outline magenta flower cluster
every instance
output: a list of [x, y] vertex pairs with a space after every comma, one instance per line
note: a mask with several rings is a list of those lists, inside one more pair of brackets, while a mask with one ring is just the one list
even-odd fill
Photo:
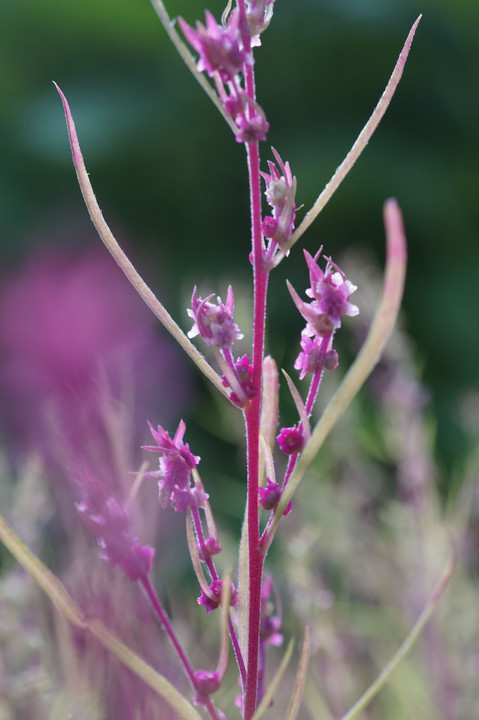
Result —
[[188, 337], [192, 338], [199, 335], [206, 344], [215, 349], [217, 359], [223, 372], [222, 379], [223, 385], [231, 389], [230, 400], [239, 407], [247, 407], [250, 400], [256, 395], [257, 390], [252, 378], [252, 367], [249, 357], [245, 355], [235, 360], [231, 351], [234, 343], [244, 337], [233, 319], [234, 309], [234, 295], [230, 285], [227, 292], [226, 304], [222, 302], [221, 298], [217, 296], [217, 303], [210, 302], [213, 294], [204, 299], [197, 296], [197, 287], [194, 288], [192, 298], [192, 308], [187, 310], [188, 314], [194, 321], [194, 325], [188, 333]]
[[[307, 375], [313, 375], [306, 404], [304, 408], [305, 414], [309, 417], [314, 405], [323, 371], [335, 369], [338, 365], [338, 353], [332, 346], [334, 333], [341, 325], [342, 315], [353, 316], [358, 315], [359, 309], [348, 300], [356, 288], [333, 261], [328, 257], [325, 272], [317, 265], [321, 250], [313, 258], [306, 250], [305, 255], [310, 277], [310, 286], [305, 293], [313, 300], [307, 303], [302, 300], [292, 286], [288, 284], [289, 290], [298, 310], [306, 321], [306, 325], [301, 334], [300, 350], [293, 367], [300, 371], [300, 380]], [[280, 449], [287, 455], [297, 456], [304, 447], [305, 437], [304, 423], [300, 422], [297, 426], [282, 428], [277, 438]]]
[[288, 162], [283, 162], [278, 152], [272, 148], [277, 164], [268, 160], [269, 173], [260, 172], [266, 184], [265, 196], [274, 213], [265, 217], [262, 224], [262, 231], [265, 238], [271, 239], [271, 249], [268, 255], [275, 249], [274, 243], [281, 248], [290, 238], [294, 227], [295, 217], [295, 199], [296, 183], [294, 179]]
[[290, 291], [293, 299], [300, 313], [306, 321], [306, 326], [302, 333], [301, 344], [301, 352], [298, 356], [294, 365], [295, 369], [300, 370], [300, 380], [307, 374], [320, 372], [324, 369], [334, 369], [338, 364], [337, 353], [331, 347], [335, 330], [341, 326], [341, 315], [354, 316], [359, 312], [358, 307], [349, 302], [349, 297], [357, 288], [345, 276], [343, 272], [328, 257], [325, 272], [321, 270], [317, 263], [321, 253], [321, 249], [314, 258], [306, 251], [304, 252], [310, 275], [310, 288], [306, 290], [306, 294], [313, 300], [309, 303], [304, 303], [290, 285]]
[[119, 566], [131, 581], [146, 578], [151, 570], [154, 553], [154, 548], [140, 543], [137, 537], [131, 534], [128, 508], [117, 498], [110, 487], [87, 473], [83, 473], [79, 479], [82, 496], [76, 507], [83, 522], [96, 537], [100, 550], [100, 557], [112, 567]]
[[198, 71], [205, 72], [214, 79], [219, 97], [227, 115], [233, 119], [237, 127], [236, 138], [238, 142], [252, 143], [265, 140], [270, 126], [264, 112], [243, 84], [246, 67], [253, 65], [252, 46], [259, 44], [259, 35], [267, 26], [271, 17], [274, 0], [260, 0], [248, 3], [245, 13], [246, 22], [241, 22], [239, 9], [234, 8], [220, 26], [209, 11], [205, 11], [205, 25], [197, 21], [195, 30], [180, 17], [178, 21], [184, 36], [199, 56], [197, 63]]
[[187, 311], [194, 322], [192, 329], [188, 332], [188, 337], [193, 338], [199, 334], [208, 345], [219, 348], [231, 349], [235, 341], [244, 337], [233, 320], [234, 308], [234, 296], [231, 286], [228, 287], [226, 303], [222, 302], [221, 298], [217, 296], [217, 304], [210, 302], [213, 293], [204, 299], [197, 297], [197, 289], [195, 285], [192, 297], [192, 309]]
[[[341, 181], [360, 152], [356, 145], [299, 226], [295, 228], [297, 183], [290, 166], [273, 147], [267, 171], [261, 171], [260, 142], [265, 140], [270, 125], [256, 98], [253, 52], [272, 17], [274, 0], [239, 0], [229, 3], [220, 23], [206, 10], [205, 24], [198, 22], [195, 29], [179, 18], [179, 28], [199, 58], [191, 58], [160, 0], [154, 0], [154, 6], [177, 47], [232, 129], [238, 142], [244, 143], [249, 177], [251, 221], [251, 243], [248, 250], [253, 272], [252, 344], [249, 355], [236, 349], [244, 336], [234, 318], [234, 293], [229, 285], [225, 302], [212, 294], [202, 298], [194, 287], [188, 313], [194, 324], [186, 336], [152, 292], [147, 288], [107, 230], [88, 178], [68, 104], [61, 90], [75, 167], [90, 214], [105, 244], [147, 304], [219, 393], [241, 413], [244, 424], [246, 468], [245, 508], [240, 553], [240, 566], [235, 585], [227, 573], [223, 578], [215, 565], [222, 548], [208, 495], [198, 470], [199, 459], [184, 440], [186, 427], [182, 419], [173, 437], [161, 426], [149, 426], [155, 444], [143, 448], [159, 455], [158, 468], [136, 476], [138, 485], [142, 476], [157, 480], [160, 507], [185, 513], [188, 548], [201, 592], [196, 602], [209, 614], [220, 607], [221, 645], [216, 670], [194, 669], [150, 580], [154, 549], [142, 545], [131, 530], [128, 508], [105, 486], [88, 476], [82, 479], [83, 496], [77, 506], [84, 523], [94, 532], [101, 549], [101, 556], [112, 566], [120, 566], [130, 579], [139, 581], [172, 645], [193, 690], [193, 701], [213, 720], [225, 720], [211, 697], [221, 686], [227, 670], [229, 642], [234, 650], [241, 693], [239, 700], [242, 720], [251, 720], [260, 715], [271, 698], [264, 686], [268, 647], [283, 643], [281, 602], [272, 576], [263, 574], [266, 556], [282, 517], [293, 511], [291, 498], [319, 447], [323, 424], [311, 429], [310, 419], [324, 373], [337, 367], [338, 355], [332, 342], [344, 316], [354, 317], [360, 310], [349, 301], [356, 288], [329, 257], [323, 271], [318, 264], [322, 249], [314, 257], [304, 252], [310, 279], [306, 302], [288, 282], [289, 293], [306, 324], [301, 332], [300, 351], [293, 363], [301, 381], [308, 377], [309, 388], [303, 393], [284, 372], [297, 413], [295, 425], [279, 428], [279, 370], [273, 358], [265, 356], [267, 295], [270, 273], [281, 262]], [[400, 265], [405, 263], [405, 249], [399, 211], [394, 203], [387, 208], [388, 254]], [[295, 717], [298, 707], [296, 695], [304, 685], [308, 650], [307, 637], [287, 717]], [[389, 100], [381, 102], [361, 135], [362, 141], [371, 135], [379, 114]], [[190, 340], [199, 336], [221, 372]], [[167, 690], [164, 697], [176, 708], [188, 701]], [[396, 277], [385, 297], [400, 296], [400, 282]], [[397, 67], [400, 74], [412, 39], [413, 27]], [[261, 178], [269, 211], [263, 216]], [[190, 704], [181, 717], [198, 715]], [[275, 439], [285, 457], [275, 458]], [[394, 88], [400, 77], [397, 73], [388, 87]], [[383, 346], [378, 340], [376, 360]], [[211, 80], [198, 75], [204, 71]], [[382, 329], [386, 339], [389, 328]]]
[[208, 496], [204, 493], [198, 483], [191, 484], [191, 474], [200, 460], [199, 456], [194, 456], [189, 449], [189, 445], [183, 443], [183, 438], [186, 428], [185, 423], [181, 420], [173, 439], [160, 425], [156, 430], [150, 425], [150, 431], [157, 445], [153, 446], [143, 446], [147, 450], [162, 453], [159, 462], [159, 469], [155, 471], [150, 471], [147, 475], [158, 479], [159, 498], [161, 508], [173, 507], [178, 512], [185, 512], [190, 507], [202, 508]]

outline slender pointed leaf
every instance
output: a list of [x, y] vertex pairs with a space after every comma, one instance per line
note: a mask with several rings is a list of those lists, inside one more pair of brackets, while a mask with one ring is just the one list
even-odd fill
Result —
[[252, 719], [253, 720], [259, 720], [264, 714], [268, 708], [280, 683], [290, 661], [292, 653], [294, 642], [291, 640], [281, 663], [266, 691]]
[[81, 191], [91, 219], [101, 239], [118, 265], [145, 303], [191, 359], [203, 373], [224, 396], [229, 397], [229, 392], [223, 385], [221, 379], [183, 332], [141, 277], [120, 247], [104, 219], [92, 188], [83, 159], [73, 119], [67, 100], [60, 88], [54, 83], [62, 101], [65, 114], [73, 161]]
[[291, 248], [314, 221], [329, 201], [362, 153], [383, 117], [393, 97], [402, 75], [417, 27], [423, 16], [419, 15], [408, 35], [385, 90], [371, 116], [356, 140], [348, 154], [318, 197], [313, 206], [305, 216], [288, 241], [277, 255], [274, 262], [275, 267], [286, 256]]
[[383, 687], [397, 668], [406, 655], [411, 649], [422, 632], [426, 624], [434, 612], [441, 597], [448, 584], [457, 560], [453, 551], [437, 585], [419, 617], [406, 638], [391, 660], [387, 664], [375, 680], [368, 688], [351, 709], [343, 716], [341, 720], [354, 720], [366, 707], [374, 698]]
[[299, 392], [289, 374], [284, 370], [282, 370], [283, 374], [286, 379], [288, 386], [297, 410], [301, 422], [303, 427], [303, 434], [305, 442], [309, 440], [311, 433], [310, 423], [304, 402]]
[[269, 548], [285, 507], [291, 499], [304, 475], [336, 423], [354, 398], [380, 358], [394, 327], [399, 310], [404, 287], [407, 254], [406, 241], [401, 213], [396, 201], [390, 198], [384, 205], [384, 218], [386, 233], [386, 268], [382, 296], [368, 335], [357, 357], [324, 412], [313, 431], [310, 439], [305, 447], [277, 506], [266, 540], [262, 547], [264, 552]]
[[303, 696], [309, 662], [310, 650], [310, 640], [309, 629], [307, 626], [305, 629], [302, 649], [294, 687], [291, 699], [286, 713], [285, 720], [296, 720]]
[[139, 677], [167, 702], [170, 707], [184, 720], [202, 720], [200, 716], [195, 709], [161, 674], [156, 671], [108, 630], [98, 619], [86, 617], [58, 579], [26, 545], [22, 542], [4, 519], [0, 515], [0, 539], [23, 567], [28, 571], [41, 587], [61, 614], [73, 625], [91, 633], [113, 654], [127, 667]]

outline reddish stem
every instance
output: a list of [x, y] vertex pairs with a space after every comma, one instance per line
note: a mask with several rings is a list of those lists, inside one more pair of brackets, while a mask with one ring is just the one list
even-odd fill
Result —
[[[139, 579], [152, 605], [154, 610], [167, 634], [195, 691], [196, 689], [194, 671], [192, 666], [178, 640], [168, 617], [155, 590], [152, 585], [148, 576], [146, 575]], [[203, 704], [209, 713], [212, 720], [220, 720], [218, 713], [211, 699], [207, 698]]]
[[[201, 549], [212, 580], [218, 580], [219, 578], [214, 562], [206, 550], [204, 535], [199, 513], [196, 508], [192, 508], [191, 511], [199, 544]], [[230, 617], [228, 617], [228, 625], [230, 637], [241, 677], [241, 683], [244, 688], [246, 679], [246, 670], [243, 657], [241, 652], [235, 627]]]
[[[259, 639], [261, 600], [261, 585], [263, 565], [263, 556], [259, 549], [259, 524], [258, 501], [259, 473], [259, 450], [261, 393], [257, 392], [245, 414], [247, 441], [247, 461], [248, 483], [247, 512], [249, 556], [249, 610], [248, 633], [248, 655], [245, 690], [243, 700], [243, 719], [248, 720], [254, 715], [257, 699]], [[252, 229], [254, 292], [253, 384], [256, 388], [261, 389], [264, 349], [264, 341], [268, 272], [265, 268], [263, 253], [263, 239], [261, 229], [261, 204], [258, 142], [247, 144], [247, 154], [249, 175]], [[252, 67], [248, 67], [245, 74], [247, 94], [254, 98], [254, 79]]]
[[140, 581], [152, 605], [155, 612], [170, 640], [174, 648], [193, 687], [195, 687], [194, 671], [174, 631], [167, 614], [162, 605], [150, 581], [149, 577], [145, 575]]

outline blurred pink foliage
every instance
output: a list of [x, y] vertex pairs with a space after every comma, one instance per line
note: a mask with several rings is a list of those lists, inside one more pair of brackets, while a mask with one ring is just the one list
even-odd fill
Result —
[[30, 257], [23, 266], [6, 278], [0, 293], [0, 419], [11, 445], [18, 451], [41, 450], [45, 457], [51, 455], [54, 441], [63, 445], [63, 449], [80, 459], [93, 436], [105, 434], [105, 402], [128, 406], [130, 446], [135, 448], [146, 429], [145, 417], [166, 422], [178, 416], [190, 391], [185, 364], [176, 349], [156, 332], [149, 312], [107, 255], [100, 250], [89, 251], [79, 256], [51, 249]]

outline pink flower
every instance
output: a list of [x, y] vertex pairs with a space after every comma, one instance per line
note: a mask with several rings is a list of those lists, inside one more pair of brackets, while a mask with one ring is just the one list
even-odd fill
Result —
[[263, 111], [258, 107], [256, 114], [249, 118], [243, 114], [236, 117], [236, 121], [239, 131], [235, 138], [237, 142], [252, 143], [259, 141], [265, 141], [266, 139], [269, 128], [269, 124]]
[[194, 686], [197, 693], [194, 703], [199, 705], [204, 704], [207, 698], [218, 690], [221, 684], [221, 679], [217, 671], [198, 670], [194, 672]]
[[[218, 579], [213, 581], [209, 587], [209, 594], [208, 594], [202, 590], [199, 598], [197, 598], [197, 603], [200, 605], [204, 605], [208, 614], [213, 610], [217, 609], [221, 603], [222, 585], [223, 581]], [[230, 606], [236, 607], [238, 603], [238, 597], [236, 589], [233, 583], [231, 581]]]
[[322, 338], [316, 336], [313, 340], [303, 331], [301, 338], [300, 345], [302, 349], [295, 361], [294, 368], [301, 371], [299, 378], [303, 379], [306, 374], [319, 372], [323, 367], [324, 363], [323, 361]]
[[357, 288], [348, 280], [338, 266], [328, 257], [325, 272], [319, 268], [317, 261], [320, 255], [321, 249], [314, 258], [305, 250], [304, 253], [310, 273], [310, 289], [306, 290], [306, 294], [314, 300], [309, 306], [316, 317], [325, 316], [336, 329], [341, 326], [341, 315], [355, 316], [360, 312], [357, 307], [349, 302], [349, 297]]
[[200, 460], [199, 456], [194, 456], [189, 449], [189, 445], [183, 443], [183, 438], [186, 428], [185, 423], [181, 420], [173, 440], [169, 435], [160, 425], [156, 431], [149, 423], [150, 430], [157, 445], [153, 446], [144, 446], [143, 449], [162, 453], [159, 462], [159, 470], [146, 473], [149, 477], [158, 478], [159, 498], [161, 507], [165, 508], [169, 506], [174, 508], [178, 512], [184, 512], [190, 507], [204, 507], [205, 502], [208, 497], [197, 484], [190, 486], [191, 471], [195, 468]]
[[108, 485], [85, 473], [78, 477], [83, 499], [77, 504], [77, 509], [83, 522], [96, 535], [100, 551], [100, 557], [109, 563], [111, 567], [119, 566], [132, 581], [145, 577], [151, 571], [154, 549], [149, 546], [142, 546], [137, 538], [131, 535], [129, 527], [129, 514], [126, 508]]
[[328, 258], [324, 273], [317, 264], [317, 260], [321, 252], [321, 248], [314, 258], [308, 252], [304, 251], [310, 274], [310, 287], [305, 293], [314, 300], [310, 303], [306, 303], [301, 299], [292, 286], [288, 284], [289, 291], [297, 308], [307, 323], [304, 334], [311, 336], [327, 337], [331, 338], [335, 330], [341, 326], [341, 315], [356, 316], [359, 312], [357, 307], [349, 302], [349, 297], [357, 288], [345, 276], [343, 272]]
[[199, 71], [205, 71], [212, 77], [217, 71], [225, 83], [241, 72], [247, 56], [242, 48], [239, 26], [239, 15], [238, 11], [231, 12], [226, 27], [219, 26], [210, 11], [205, 11], [206, 26], [197, 21], [195, 30], [191, 27], [180, 17], [177, 19], [184, 35], [187, 40], [200, 56], [197, 65]]
[[244, 337], [233, 320], [234, 306], [234, 296], [231, 286], [228, 287], [226, 305], [222, 302], [220, 297], [217, 297], [217, 304], [210, 302], [211, 295], [204, 299], [197, 297], [197, 289], [195, 285], [192, 297], [192, 309], [188, 311], [188, 315], [194, 320], [194, 324], [187, 336], [191, 338], [199, 334], [207, 344], [214, 347], [231, 349], [235, 341]]
[[284, 163], [276, 150], [272, 148], [278, 167], [273, 161], [268, 161], [270, 173], [260, 172], [266, 183], [265, 197], [273, 210], [273, 216], [266, 216], [263, 221], [262, 229], [264, 236], [270, 238], [281, 247], [291, 236], [294, 227], [295, 217], [295, 203], [296, 181], [293, 176], [288, 162]]
[[247, 5], [246, 15], [250, 30], [253, 37], [252, 41], [252, 45], [259, 45], [260, 43], [258, 35], [267, 28], [271, 20], [273, 13], [273, 5], [276, 0], [248, 0]]
[[286, 454], [291, 455], [298, 454], [302, 450], [304, 442], [304, 437], [301, 428], [295, 426], [288, 428], [282, 428], [279, 434], [276, 438], [281, 450]]
[[266, 487], [260, 487], [258, 491], [260, 496], [259, 501], [260, 505], [266, 510], [274, 510], [276, 507], [281, 497], [281, 490], [278, 484], [270, 480], [268, 477]]
[[306, 374], [314, 374], [319, 372], [324, 369], [329, 370], [335, 369], [338, 365], [338, 355], [336, 351], [332, 349], [328, 349], [332, 338], [332, 332], [328, 335], [323, 336], [319, 335], [311, 338], [305, 330], [302, 333], [300, 344], [302, 350], [297, 357], [294, 364], [294, 368], [301, 371], [299, 379], [303, 379]]
[[[238, 406], [243, 408], [245, 404], [245, 399], [248, 401], [257, 395], [257, 389], [253, 383], [253, 368], [251, 364], [250, 359], [247, 355], [244, 355], [234, 363], [234, 373], [244, 397], [241, 398], [233, 391], [230, 396], [230, 400]], [[223, 374], [222, 379], [223, 385], [226, 387], [230, 387], [229, 379]]]

